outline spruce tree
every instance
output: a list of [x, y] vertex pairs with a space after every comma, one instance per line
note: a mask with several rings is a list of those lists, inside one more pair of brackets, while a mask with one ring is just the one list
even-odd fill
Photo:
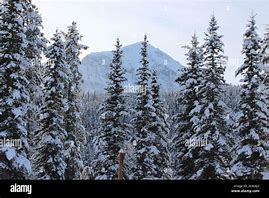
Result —
[[[43, 71], [44, 69], [41, 60], [42, 60], [42, 56], [46, 49], [47, 40], [44, 37], [42, 31], [43, 26], [42, 25], [42, 19], [38, 11], [38, 8], [34, 5], [33, 5], [31, 0], [27, 0], [25, 3], [26, 9], [24, 15], [24, 24], [26, 28], [26, 39], [27, 41], [26, 56], [31, 62], [30, 66], [26, 70], [26, 76], [28, 80], [27, 90], [29, 91], [30, 95], [30, 101], [27, 113], [27, 126], [28, 134], [30, 141], [29, 140], [31, 148], [35, 145], [32, 145], [33, 141], [32, 141], [36, 131], [40, 128], [39, 123], [36, 121], [39, 119], [41, 104], [42, 106], [42, 91], [41, 87], [43, 76]], [[31, 150], [30, 156], [32, 152]]]
[[221, 40], [222, 36], [217, 33], [219, 28], [215, 16], [212, 16], [210, 21], [208, 30], [205, 34], [205, 42], [203, 46], [204, 51], [203, 55], [204, 59], [203, 77], [197, 90], [197, 94], [199, 101], [193, 110], [194, 117], [192, 118], [195, 135], [191, 138], [201, 142], [201, 141], [206, 142], [206, 146], [195, 147], [194, 150], [196, 160], [192, 170], [194, 174], [191, 177], [191, 179], [220, 179], [227, 178], [227, 173], [229, 166], [230, 154], [229, 156], [230, 137], [229, 130], [225, 121], [226, 108], [224, 104], [220, 99], [220, 94], [222, 93], [224, 85], [224, 75], [225, 67], [224, 63], [225, 59], [223, 47], [224, 45]]
[[177, 159], [175, 166], [175, 178], [179, 178], [188, 179], [192, 177], [195, 173], [194, 168], [195, 164], [194, 163], [198, 156], [194, 155], [193, 153], [196, 149], [188, 145], [193, 137], [195, 138], [194, 124], [196, 124], [195, 113], [194, 115], [195, 109], [197, 104], [199, 104], [200, 99], [196, 93], [198, 91], [202, 78], [203, 56], [203, 51], [199, 44], [196, 34], [192, 37], [191, 46], [186, 47], [188, 50], [187, 55], [186, 53], [188, 64], [187, 62], [188, 67], [183, 69], [180, 74], [176, 81], [180, 85], [180, 89], [179, 96], [177, 100], [182, 104], [184, 108], [182, 112], [176, 115], [176, 123], [177, 121], [176, 133], [173, 139], [173, 149], [175, 154], [172, 156]]
[[[35, 73], [39, 68], [41, 64], [40, 61], [41, 63], [42, 56], [46, 48], [47, 41], [44, 36], [42, 32], [43, 27], [42, 24], [42, 19], [37, 7], [33, 4], [31, 0], [26, 0], [25, 2], [25, 6], [26, 8], [24, 14], [23, 12], [24, 18], [24, 23], [26, 30], [27, 47], [26, 51], [26, 55], [30, 60], [31, 58], [31, 65], [30, 69], [34, 70], [33, 77], [37, 78], [36, 77], [37, 74]], [[37, 80], [40, 81], [40, 79]]]
[[67, 140], [65, 146], [66, 154], [66, 158], [65, 160], [67, 165], [65, 173], [65, 179], [79, 179], [80, 173], [83, 169], [83, 163], [82, 158], [83, 146], [86, 142], [86, 133], [82, 123], [79, 110], [80, 106], [80, 95], [81, 91], [80, 87], [82, 80], [82, 76], [79, 71], [79, 67], [81, 63], [79, 57], [82, 49], [86, 49], [87, 47], [79, 43], [82, 37], [77, 30], [77, 26], [74, 21], [71, 26], [68, 27], [68, 31], [65, 35], [65, 39], [66, 45], [65, 49], [66, 51], [66, 61], [70, 71], [69, 77], [70, 76], [69, 80], [65, 86], [65, 96], [67, 100], [67, 108], [64, 117], [64, 121], [65, 129], [67, 133]]
[[160, 91], [160, 86], [158, 82], [157, 76], [157, 72], [155, 70], [152, 72], [151, 89], [153, 103], [152, 105], [155, 110], [155, 116], [152, 117], [150, 131], [155, 134], [155, 139], [153, 143], [153, 145], [151, 145], [151, 150], [154, 150], [156, 154], [154, 155], [153, 156], [153, 162], [155, 166], [156, 164], [156, 171], [157, 169], [156, 175], [154, 175], [155, 178], [162, 179], [170, 179], [172, 175], [170, 162], [171, 158], [169, 151], [169, 141], [168, 136], [170, 132], [170, 126], [168, 120], [168, 115], [167, 110], [161, 100]]
[[151, 74], [148, 65], [148, 53], [147, 49], [148, 43], [147, 36], [145, 35], [144, 39], [140, 53], [141, 57], [141, 67], [137, 69], [137, 73], [138, 79], [137, 84], [140, 88], [140, 90], [137, 94], [137, 104], [135, 110], [136, 114], [134, 120], [133, 119], [134, 124], [135, 136], [136, 140], [135, 155], [135, 165], [132, 169], [133, 174], [132, 177], [139, 180], [142, 179], [153, 178], [158, 177], [158, 171], [155, 163], [154, 162], [154, 156], [159, 154], [158, 150], [155, 149], [154, 144], [156, 138], [154, 134], [150, 131], [152, 121], [155, 114], [155, 110], [153, 106], [152, 93], [151, 94], [150, 83]]
[[68, 67], [66, 63], [65, 45], [60, 34], [57, 30], [52, 39], [52, 44], [47, 48], [46, 57], [48, 60], [46, 67], [44, 83], [44, 99], [43, 106], [41, 109], [40, 121], [41, 125], [41, 129], [35, 134], [35, 143], [36, 147], [34, 155], [34, 163], [37, 179], [65, 179], [65, 170], [66, 166], [64, 152], [64, 147], [67, 134], [64, 125], [64, 113], [67, 105], [64, 96], [66, 82], [69, 80], [67, 74], [69, 74]]
[[26, 57], [27, 42], [26, 37], [26, 30], [24, 26], [24, 14], [26, 10], [25, 2], [22, 0], [4, 0], [0, 2], [0, 82], [0, 139], [3, 141], [7, 140], [12, 141], [19, 141], [22, 145], [5, 145], [0, 148], [0, 179], [26, 179], [31, 170], [31, 166], [27, 156], [29, 148], [27, 137], [28, 136], [26, 128], [26, 124], [27, 120], [25, 115], [27, 110], [27, 106], [29, 101], [29, 93], [26, 88], [28, 82], [24, 71], [29, 67], [30, 62]]
[[269, 64], [269, 24], [265, 30], [265, 31], [262, 47], [262, 53], [263, 59], [262, 57], [262, 62], [267, 65]]
[[257, 30], [255, 16], [252, 15], [247, 26], [247, 30], [244, 34], [243, 48], [242, 53], [244, 57], [244, 64], [236, 70], [236, 75], [241, 74], [243, 77], [242, 82], [239, 118], [237, 122], [236, 129], [240, 136], [240, 142], [236, 150], [237, 157], [234, 161], [233, 171], [234, 171], [238, 179], [262, 179], [262, 171], [264, 171], [266, 164], [266, 154], [264, 146], [266, 135], [268, 131], [266, 127], [266, 109], [263, 94], [260, 90], [260, 85], [262, 81], [262, 73], [261, 64], [262, 60], [261, 49], [261, 40], [256, 32]]
[[267, 105], [267, 112], [268, 116], [267, 121], [267, 126], [269, 129], [269, 26], [268, 26], [265, 31], [265, 36], [263, 41], [262, 50], [262, 61], [264, 73], [264, 77], [263, 84], [264, 84], [263, 91], [265, 94], [265, 98]]
[[101, 116], [100, 117], [100, 125], [97, 132], [98, 136], [98, 149], [96, 154], [97, 158], [93, 164], [95, 179], [117, 179], [118, 165], [118, 160], [117, 158], [120, 150], [125, 148], [125, 143], [128, 138], [128, 125], [126, 122], [126, 118], [127, 114], [126, 109], [126, 104], [123, 84], [126, 80], [125, 76], [125, 70], [122, 65], [122, 55], [123, 53], [119, 39], [117, 39], [115, 46], [116, 48], [113, 52], [113, 57], [112, 62], [110, 65], [110, 72], [108, 76], [109, 81], [107, 87], [106, 86], [107, 97], [105, 101], [100, 109]]

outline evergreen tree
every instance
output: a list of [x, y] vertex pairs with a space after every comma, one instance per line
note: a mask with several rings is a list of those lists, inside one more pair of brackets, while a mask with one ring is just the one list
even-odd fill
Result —
[[263, 57], [262, 60], [264, 64], [268, 65], [269, 63], [269, 24], [265, 31], [265, 36], [263, 42], [262, 49], [262, 53]]
[[27, 110], [27, 105], [29, 101], [29, 94], [26, 88], [28, 82], [25, 76], [25, 71], [28, 66], [29, 68], [30, 63], [26, 56], [27, 41], [26, 38], [26, 30], [24, 26], [24, 14], [27, 9], [23, 0], [4, 0], [0, 2], [0, 140], [15, 140], [21, 142], [21, 146], [4, 145], [4, 146], [0, 148], [0, 179], [26, 179], [31, 170], [31, 166], [27, 156], [29, 148], [27, 137], [26, 123], [26, 119], [25, 115]]
[[188, 51], [186, 55], [187, 56], [188, 64], [187, 62], [188, 67], [183, 69], [180, 74], [176, 81], [180, 86], [180, 93], [178, 98], [178, 102], [179, 102], [184, 106], [184, 110], [176, 116], [176, 120], [177, 124], [176, 133], [173, 139], [174, 149], [174, 158], [177, 159], [175, 166], [175, 178], [181, 178], [188, 179], [195, 174], [194, 169], [194, 163], [197, 157], [193, 153], [196, 149], [187, 144], [189, 144], [191, 140], [195, 135], [194, 125], [196, 122], [194, 113], [196, 105], [199, 104], [200, 99], [196, 93], [198, 91], [202, 78], [203, 54], [202, 48], [199, 45], [196, 35], [194, 35], [191, 42], [191, 46], [187, 46]]
[[153, 145], [151, 145], [151, 150], [154, 150], [156, 154], [154, 155], [153, 156], [153, 161], [156, 166], [157, 174], [154, 176], [157, 178], [164, 179], [168, 179], [172, 177], [170, 160], [171, 158], [168, 147], [169, 139], [168, 141], [168, 136], [170, 132], [167, 111], [160, 97], [160, 85], [158, 84], [157, 73], [155, 70], [152, 73], [151, 90], [153, 103], [152, 105], [155, 110], [155, 116], [152, 117], [151, 128], [150, 126], [150, 131], [156, 135], [155, 139], [153, 143]]
[[45, 96], [40, 118], [41, 128], [37, 133], [35, 137], [35, 143], [36, 147], [34, 155], [34, 162], [37, 178], [42, 179], [65, 179], [65, 171], [66, 165], [64, 155], [64, 146], [67, 135], [66, 131], [63, 126], [64, 122], [64, 112], [67, 105], [64, 96], [66, 82], [69, 80], [67, 74], [69, 74], [68, 67], [66, 63], [65, 45], [60, 34], [57, 30], [52, 39], [52, 44], [48, 48], [46, 55], [47, 59], [48, 59], [44, 82], [44, 96]]
[[242, 54], [244, 55], [244, 64], [236, 70], [236, 75], [243, 75], [242, 84], [240, 106], [240, 113], [236, 128], [240, 136], [241, 141], [236, 151], [237, 153], [237, 158], [235, 159], [233, 169], [238, 179], [262, 179], [262, 172], [266, 165], [266, 160], [264, 144], [265, 136], [268, 132], [268, 128], [266, 128], [266, 111], [264, 97], [260, 90], [260, 85], [262, 81], [262, 72], [261, 67], [262, 55], [260, 54], [261, 46], [261, 40], [256, 31], [257, 30], [255, 16], [252, 15], [248, 24], [246, 32], [244, 34], [244, 38]]
[[155, 163], [154, 162], [154, 156], [159, 154], [159, 151], [155, 149], [154, 143], [156, 138], [156, 135], [150, 131], [152, 121], [155, 114], [155, 110], [153, 106], [152, 94], [150, 87], [150, 80], [151, 74], [148, 67], [149, 62], [147, 57], [148, 55], [147, 49], [148, 43], [147, 36], [145, 35], [141, 50], [140, 52], [141, 56], [141, 67], [137, 71], [138, 80], [137, 84], [140, 88], [141, 91], [137, 93], [137, 105], [135, 109], [136, 113], [134, 120], [135, 134], [136, 142], [135, 165], [132, 169], [134, 179], [140, 179], [153, 178], [158, 177], [158, 171]]
[[[39, 129], [39, 123], [35, 121], [39, 119], [41, 104], [42, 106], [42, 91], [41, 87], [44, 68], [41, 62], [42, 56], [46, 48], [47, 41], [44, 37], [42, 31], [42, 19], [40, 15], [36, 6], [32, 4], [32, 0], [26, 0], [25, 3], [26, 9], [24, 15], [24, 24], [26, 28], [26, 41], [27, 39], [26, 57], [30, 60], [31, 64], [26, 70], [26, 76], [28, 80], [27, 90], [29, 91], [30, 95], [30, 101], [27, 114], [27, 129], [30, 140], [33, 140], [34, 132]], [[33, 141], [29, 141], [31, 146], [32, 146]]]
[[217, 33], [218, 27], [216, 19], [213, 15], [210, 21], [208, 30], [205, 34], [205, 42], [203, 46], [204, 50], [203, 57], [204, 55], [204, 62], [203, 77], [200, 82], [200, 85], [197, 89], [198, 102], [193, 110], [193, 118], [192, 118], [195, 135], [190, 138], [202, 142], [206, 142], [206, 146], [195, 147], [193, 153], [197, 159], [192, 169], [194, 174], [191, 177], [191, 179], [222, 179], [228, 177], [227, 173], [229, 166], [230, 154], [229, 156], [230, 137], [229, 130], [225, 121], [226, 108], [224, 104], [220, 99], [220, 95], [222, 92], [224, 85], [224, 74], [225, 68], [224, 63], [225, 57], [223, 54], [223, 47], [224, 45], [221, 40], [222, 36]]
[[[46, 43], [48, 42], [44, 37], [42, 30], [43, 29], [42, 22], [43, 22], [38, 10], [38, 8], [34, 5], [33, 5], [31, 0], [26, 0], [25, 3], [26, 8], [24, 14], [23, 12], [24, 18], [24, 23], [26, 30], [27, 47], [26, 51], [26, 55], [30, 60], [31, 58], [31, 65], [30, 69], [35, 70], [33, 71], [38, 70], [41, 64], [42, 55], [46, 48]], [[36, 77], [36, 72], [34, 72], [33, 77], [37, 78]], [[37, 80], [40, 81], [40, 79]]]
[[[264, 74], [264, 78], [263, 82], [264, 86], [263, 91], [265, 94], [265, 100], [267, 104], [267, 113], [269, 118], [269, 26], [266, 29], [265, 36], [263, 41], [262, 50], [262, 59]], [[268, 117], [267, 120], [267, 126], [269, 129], [269, 119]]]
[[79, 179], [80, 173], [83, 169], [83, 165], [82, 156], [83, 146], [86, 142], [86, 133], [82, 123], [79, 110], [80, 102], [80, 87], [82, 79], [82, 75], [80, 73], [78, 68], [81, 63], [79, 57], [82, 49], [87, 49], [87, 47], [79, 43], [82, 37], [78, 32], [76, 23], [74, 21], [71, 26], [68, 27], [68, 32], [65, 36], [66, 44], [66, 60], [69, 67], [71, 73], [69, 74], [70, 78], [66, 85], [65, 89], [66, 91], [65, 96], [67, 99], [67, 109], [64, 116], [65, 129], [67, 133], [67, 140], [65, 145], [66, 153], [66, 161], [65, 159], [67, 165], [65, 173], [65, 179]]
[[110, 72], [108, 76], [109, 80], [108, 85], [106, 89], [107, 93], [107, 97], [105, 101], [100, 110], [101, 114], [100, 121], [100, 125], [98, 129], [98, 143], [97, 158], [94, 163], [94, 173], [96, 179], [116, 179], [118, 170], [118, 162], [117, 158], [120, 150], [125, 148], [125, 143], [128, 139], [128, 125], [126, 122], [126, 118], [127, 114], [126, 109], [126, 104], [123, 84], [126, 80], [125, 76], [125, 70], [122, 65], [122, 55], [123, 51], [121, 50], [122, 44], [121, 46], [120, 42], [118, 38], [115, 45], [116, 48], [113, 52], [113, 57], [112, 62], [110, 65]]

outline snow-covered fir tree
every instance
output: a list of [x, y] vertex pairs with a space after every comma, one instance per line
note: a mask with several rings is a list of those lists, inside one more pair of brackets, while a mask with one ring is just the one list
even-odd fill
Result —
[[170, 179], [172, 175], [171, 168], [171, 163], [170, 165], [171, 157], [169, 151], [169, 141], [168, 136], [170, 132], [170, 126], [168, 120], [168, 115], [167, 110], [161, 100], [160, 91], [160, 86], [158, 82], [157, 73], [155, 69], [152, 73], [151, 88], [152, 98], [153, 102], [152, 106], [154, 107], [155, 111], [155, 116], [152, 117], [150, 131], [155, 134], [155, 139], [153, 143], [153, 145], [151, 145], [151, 150], [155, 152], [155, 155], [153, 155], [153, 160], [154, 164], [156, 167], [157, 173], [155, 176], [156, 178], [165, 179]]
[[267, 65], [269, 64], [269, 24], [265, 30], [265, 31], [262, 47], [262, 62]]
[[46, 54], [48, 61], [46, 67], [43, 92], [44, 92], [44, 101], [41, 110], [40, 120], [41, 128], [35, 135], [35, 152], [33, 157], [36, 176], [39, 179], [65, 179], [65, 170], [66, 168], [64, 147], [67, 134], [64, 125], [64, 114], [66, 106], [66, 99], [64, 98], [66, 82], [69, 80], [67, 74], [71, 73], [70, 72], [66, 62], [65, 44], [61, 37], [61, 35], [57, 30], [52, 39], [52, 44], [48, 48]]
[[21, 142], [21, 146], [17, 145], [17, 147], [10, 145], [5, 145], [0, 148], [0, 179], [26, 179], [31, 170], [31, 166], [27, 154], [29, 149], [26, 126], [27, 120], [25, 115], [27, 110], [27, 106], [29, 101], [29, 93], [26, 88], [28, 82], [24, 71], [29, 67], [30, 62], [26, 57], [27, 40], [26, 37], [26, 29], [24, 25], [24, 14], [26, 11], [25, 0], [4, 0], [0, 2], [0, 140], [16, 140]]
[[[266, 101], [267, 105], [267, 113], [269, 116], [269, 24], [265, 31], [265, 36], [263, 41], [262, 50], [262, 59], [264, 74], [264, 81], [263, 79], [264, 84], [263, 91], [265, 94]], [[267, 122], [267, 126], [269, 129], [269, 117], [268, 115]]]
[[139, 86], [141, 91], [137, 92], [137, 104], [135, 109], [136, 113], [134, 120], [133, 118], [134, 126], [136, 143], [135, 150], [135, 162], [133, 168], [132, 166], [133, 179], [151, 179], [160, 177], [162, 175], [158, 175], [159, 171], [154, 161], [155, 156], [159, 154], [159, 152], [154, 145], [156, 140], [156, 134], [152, 132], [152, 122], [157, 118], [153, 118], [156, 116], [154, 106], [153, 108], [152, 92], [151, 94], [150, 84], [151, 74], [148, 65], [149, 64], [148, 57], [148, 50], [147, 52], [148, 42], [146, 34], [142, 43], [142, 47], [140, 52], [141, 58], [141, 67], [137, 70], [137, 74], [138, 78], [137, 86]]
[[[32, 141], [36, 131], [39, 129], [39, 124], [37, 121], [39, 118], [40, 112], [40, 108], [42, 104], [42, 91], [41, 87], [44, 67], [41, 62], [43, 54], [46, 48], [47, 41], [44, 37], [42, 31], [42, 19], [40, 15], [37, 6], [33, 5], [31, 0], [27, 0], [25, 3], [26, 9], [24, 15], [24, 24], [26, 28], [26, 41], [27, 39], [26, 57], [30, 59], [31, 64], [26, 70], [26, 76], [28, 80], [27, 90], [29, 91], [30, 95], [30, 101], [27, 113], [27, 128], [30, 141], [29, 141], [31, 148], [33, 147]], [[32, 152], [30, 148], [30, 156]]]
[[206, 146], [195, 146], [193, 153], [197, 159], [192, 170], [194, 174], [191, 177], [191, 179], [222, 179], [228, 177], [229, 159], [230, 157], [229, 152], [230, 140], [229, 142], [230, 132], [226, 125], [225, 119], [226, 109], [224, 104], [220, 99], [220, 95], [223, 89], [224, 83], [224, 75], [225, 67], [224, 62], [226, 57], [223, 55], [224, 51], [223, 48], [224, 44], [221, 40], [222, 36], [217, 33], [219, 28], [215, 16], [212, 16], [210, 20], [209, 27], [205, 35], [205, 42], [203, 46], [204, 51], [203, 55], [204, 59], [203, 77], [197, 90], [197, 95], [199, 99], [198, 103], [196, 103], [192, 113], [194, 115], [192, 119], [195, 135], [190, 139], [194, 139], [199, 142], [206, 142]]
[[82, 81], [82, 76], [78, 69], [81, 63], [79, 57], [82, 49], [87, 49], [87, 47], [79, 43], [82, 37], [77, 30], [77, 26], [74, 21], [71, 26], [68, 27], [68, 31], [65, 35], [66, 49], [66, 61], [70, 72], [69, 76], [69, 80], [65, 86], [65, 97], [67, 100], [67, 108], [64, 117], [64, 123], [65, 129], [67, 133], [67, 139], [65, 143], [65, 152], [66, 158], [65, 160], [67, 165], [65, 173], [65, 179], [79, 179], [80, 173], [83, 169], [83, 163], [82, 158], [83, 146], [86, 142], [86, 133], [83, 125], [81, 120], [80, 113], [79, 109], [81, 100], [80, 96], [81, 92], [80, 86]]
[[125, 70], [122, 65], [122, 55], [123, 53], [119, 39], [117, 39], [115, 46], [116, 48], [113, 52], [112, 62], [110, 65], [110, 72], [108, 76], [109, 81], [107, 87], [106, 86], [107, 97], [105, 101], [102, 105], [100, 109], [101, 114], [100, 121], [100, 125], [97, 132], [98, 136], [97, 138], [98, 142], [96, 152], [97, 159], [93, 163], [94, 173], [95, 179], [117, 179], [118, 167], [118, 155], [120, 150], [125, 148], [125, 144], [128, 139], [129, 132], [129, 126], [126, 121], [127, 112], [126, 109], [126, 97], [124, 91], [123, 83], [126, 81], [125, 74]]
[[266, 154], [264, 146], [266, 135], [268, 132], [268, 128], [266, 128], [266, 104], [262, 93], [260, 87], [263, 79], [262, 74], [262, 56], [260, 52], [261, 50], [261, 40], [257, 33], [257, 29], [256, 25], [255, 16], [252, 15], [247, 26], [247, 30], [244, 34], [243, 48], [242, 52], [244, 59], [243, 65], [236, 70], [236, 75], [242, 75], [243, 79], [241, 80], [242, 84], [239, 117], [237, 122], [236, 129], [240, 136], [240, 142], [236, 150], [237, 157], [234, 161], [233, 169], [238, 179], [262, 179], [262, 173], [265, 169], [266, 165]]
[[202, 76], [203, 56], [203, 51], [199, 44], [196, 34], [192, 37], [191, 46], [187, 46], [188, 51], [186, 55], [187, 56], [188, 66], [181, 71], [179, 76], [176, 81], [180, 85], [180, 89], [179, 96], [177, 99], [180, 104], [184, 106], [184, 111], [175, 116], [175, 121], [177, 122], [175, 135], [173, 138], [173, 157], [176, 161], [174, 167], [175, 171], [175, 178], [179, 178], [188, 179], [192, 177], [195, 173], [194, 167], [194, 163], [198, 156], [193, 153], [196, 152], [196, 148], [191, 147], [190, 145], [185, 145], [193, 138], [195, 138], [194, 124], [198, 121], [194, 119], [195, 115], [193, 115], [197, 104], [199, 104], [199, 99], [197, 93], [201, 80]]

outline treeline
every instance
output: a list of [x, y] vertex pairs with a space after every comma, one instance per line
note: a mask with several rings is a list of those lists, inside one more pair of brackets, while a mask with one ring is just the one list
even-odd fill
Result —
[[[84, 146], [86, 139], [85, 131], [80, 118], [79, 106], [80, 104], [80, 91], [81, 75], [78, 70], [80, 63], [79, 57], [81, 50], [87, 47], [80, 44], [81, 36], [77, 31], [77, 27], [75, 21], [69, 26], [66, 34], [57, 30], [49, 42], [44, 36], [42, 32], [42, 20], [39, 14], [37, 7], [32, 4], [30, 0], [4, 0], [0, 2], [0, 139], [4, 141], [20, 140], [21, 144], [18, 148], [8, 144], [4, 144], [0, 149], [0, 179], [79, 179], [83, 168], [83, 160]], [[42, 63], [42, 56], [45, 56], [46, 63]]]
[[2, 0], [0, 4], [0, 140], [20, 140], [22, 144], [19, 148], [4, 144], [0, 149], [0, 179], [116, 179], [118, 168], [117, 158], [120, 151], [125, 153], [124, 168], [124, 179], [262, 179], [266, 166], [266, 154], [268, 147], [268, 100], [268, 75], [267, 71], [269, 34], [263, 40], [258, 36], [254, 15], [250, 18], [244, 37], [242, 53], [244, 57], [244, 62], [235, 73], [242, 76], [239, 101], [229, 105], [229, 101], [225, 96], [224, 90], [228, 90], [224, 78], [225, 64], [228, 58], [224, 56], [222, 37], [218, 32], [217, 20], [213, 15], [201, 46], [195, 34], [192, 38], [191, 43], [187, 48], [187, 67], [180, 71], [176, 81], [179, 85], [178, 93], [161, 97], [157, 71], [151, 71], [148, 66], [148, 41], [145, 35], [140, 52], [141, 58], [140, 67], [137, 71], [137, 86], [143, 89], [134, 94], [127, 94], [123, 85], [126, 80], [124, 66], [122, 62], [123, 51], [120, 39], [116, 40], [105, 95], [99, 108], [88, 104], [93, 104], [96, 100], [85, 100], [86, 94], [82, 100], [80, 86], [82, 77], [78, 70], [80, 64], [79, 55], [86, 46], [80, 44], [81, 38], [74, 21], [65, 33], [57, 30], [49, 42], [42, 33], [42, 20], [37, 9], [30, 0]]
[[[142, 44], [140, 53], [141, 57], [140, 67], [137, 71], [137, 86], [142, 86], [145, 90], [134, 95], [124, 93], [125, 70], [122, 64], [122, 53], [120, 41], [117, 40], [108, 78], [109, 82], [106, 91], [106, 99], [102, 104], [99, 112], [100, 116], [99, 125], [92, 129], [94, 135], [89, 143], [91, 145], [93, 155], [88, 164], [92, 167], [92, 179], [116, 179], [118, 168], [117, 156], [119, 152], [126, 152], [124, 171], [126, 179], [262, 179], [266, 171], [268, 143], [268, 104], [266, 100], [268, 92], [268, 75], [265, 71], [268, 58], [268, 34], [263, 41], [258, 35], [255, 18], [251, 16], [244, 36], [242, 53], [244, 58], [243, 65], [238, 68], [236, 75], [242, 75], [242, 87], [230, 89], [225, 82], [224, 75], [227, 58], [224, 54], [222, 36], [218, 32], [219, 27], [216, 18], [212, 16], [209, 23], [209, 27], [205, 33], [204, 43], [200, 45], [196, 35], [192, 36], [191, 45], [186, 47], [187, 67], [180, 71], [176, 81], [179, 85], [179, 91], [174, 102], [172, 102], [174, 112], [171, 119], [168, 118], [168, 109], [161, 97], [156, 71], [150, 71], [148, 67], [147, 49], [148, 41], [146, 35]], [[133, 105], [128, 105], [128, 99], [132, 101]], [[229, 95], [235, 98], [225, 98]]]

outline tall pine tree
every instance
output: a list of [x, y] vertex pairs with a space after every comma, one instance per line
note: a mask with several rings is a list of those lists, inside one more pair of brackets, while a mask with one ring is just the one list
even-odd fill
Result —
[[100, 125], [98, 129], [98, 145], [97, 158], [94, 162], [94, 174], [96, 179], [117, 179], [118, 165], [118, 160], [117, 158], [120, 150], [125, 148], [125, 143], [128, 139], [128, 133], [129, 127], [126, 121], [127, 112], [126, 111], [126, 104], [123, 84], [126, 80], [125, 76], [125, 70], [122, 65], [122, 57], [123, 51], [121, 50], [122, 44], [121, 46], [120, 42], [118, 38], [115, 45], [116, 48], [113, 52], [113, 57], [112, 62], [110, 65], [110, 72], [108, 76], [109, 80], [108, 85], [106, 89], [107, 93], [107, 97], [105, 101], [100, 110], [101, 114], [100, 121], [101, 121]]
[[12, 141], [16, 140], [21, 142], [21, 145], [5, 145], [0, 148], [0, 179], [25, 179], [31, 170], [31, 166], [27, 156], [29, 145], [28, 145], [26, 125], [27, 120], [25, 115], [27, 110], [27, 106], [29, 101], [29, 93], [26, 88], [28, 82], [24, 71], [29, 67], [30, 63], [29, 59], [26, 58], [27, 42], [26, 35], [26, 29], [24, 26], [24, 14], [26, 11], [25, 1], [21, 0], [4, 0], [0, 2], [0, 82], [0, 138], [2, 142], [6, 140]]
[[237, 157], [234, 162], [233, 170], [235, 173], [238, 179], [262, 179], [262, 171], [264, 171], [266, 164], [266, 154], [264, 146], [265, 137], [268, 131], [266, 127], [266, 109], [263, 94], [260, 90], [260, 85], [262, 81], [262, 71], [261, 67], [262, 57], [260, 53], [261, 49], [261, 40], [256, 31], [257, 30], [255, 16], [252, 15], [247, 26], [247, 30], [244, 34], [243, 48], [242, 53], [244, 56], [244, 64], [236, 70], [236, 75], [242, 74], [243, 78], [242, 81], [240, 108], [240, 113], [236, 128], [240, 136], [241, 141], [236, 151]]
[[156, 134], [152, 133], [152, 123], [154, 120], [156, 115], [153, 105], [152, 92], [151, 94], [150, 82], [151, 74], [148, 65], [148, 42], [146, 34], [144, 39], [140, 53], [141, 57], [141, 67], [137, 70], [137, 74], [138, 80], [137, 84], [140, 88], [140, 90], [137, 94], [137, 104], [135, 109], [136, 113], [134, 120], [134, 126], [136, 142], [135, 153], [135, 165], [136, 166], [132, 167], [133, 179], [147, 179], [159, 177], [158, 172], [159, 171], [154, 161], [154, 156], [159, 154], [159, 152], [154, 145], [156, 138]]
[[194, 106], [196, 106], [193, 110], [194, 118], [193, 116], [194, 138], [198, 141], [206, 141], [206, 146], [198, 147], [195, 148], [195, 158], [198, 156], [192, 169], [194, 174], [191, 177], [191, 179], [221, 179], [226, 178], [230, 160], [229, 149], [230, 144], [229, 139], [230, 134], [225, 122], [225, 105], [220, 99], [220, 95], [223, 89], [224, 83], [224, 75], [225, 67], [224, 62], [225, 58], [223, 48], [224, 44], [221, 40], [222, 36], [217, 33], [219, 28], [215, 16], [212, 16], [210, 21], [208, 30], [205, 34], [204, 53], [203, 52], [204, 60], [203, 77], [200, 82], [199, 88], [197, 88], [197, 95], [200, 101]]
[[263, 83], [264, 81], [264, 86], [263, 90], [265, 94], [265, 98], [267, 105], [267, 112], [268, 116], [267, 121], [267, 126], [269, 129], [269, 24], [265, 31], [265, 36], [263, 41], [262, 50], [262, 59], [264, 74], [264, 78]]
[[151, 150], [154, 150], [156, 154], [154, 155], [153, 156], [153, 162], [155, 166], [156, 164], [156, 171], [157, 169], [156, 175], [154, 175], [155, 178], [164, 179], [170, 179], [172, 176], [171, 167], [170, 160], [171, 162], [171, 157], [169, 151], [169, 141], [168, 136], [170, 132], [170, 126], [168, 120], [168, 115], [167, 110], [161, 100], [160, 91], [160, 86], [158, 82], [157, 73], [154, 69], [153, 73], [152, 71], [151, 90], [153, 103], [152, 105], [155, 111], [155, 116], [152, 117], [150, 131], [155, 134], [155, 139], [153, 143], [153, 145], [151, 145]]
[[268, 26], [265, 30], [264, 38], [262, 48], [262, 52], [263, 58], [262, 60], [264, 64], [268, 65], [269, 63], [269, 24]]
[[64, 147], [67, 134], [64, 125], [64, 117], [65, 107], [67, 106], [64, 94], [66, 82], [69, 80], [67, 74], [69, 74], [68, 68], [66, 61], [65, 45], [61, 37], [61, 35], [57, 30], [52, 39], [52, 44], [48, 48], [46, 55], [48, 61], [46, 67], [44, 83], [44, 92], [45, 96], [40, 118], [41, 128], [35, 135], [35, 143], [36, 147], [34, 155], [34, 163], [37, 179], [65, 179], [65, 170], [66, 166], [64, 152]]
[[81, 173], [83, 169], [83, 163], [82, 158], [83, 146], [86, 142], [86, 133], [81, 120], [79, 108], [80, 106], [80, 93], [81, 91], [80, 87], [82, 80], [82, 76], [79, 71], [79, 67], [81, 63], [79, 57], [82, 49], [87, 49], [87, 47], [79, 43], [82, 37], [77, 30], [77, 26], [74, 21], [71, 26], [68, 27], [68, 31], [65, 35], [65, 39], [66, 45], [65, 49], [66, 51], [66, 61], [69, 67], [71, 73], [69, 74], [70, 76], [65, 88], [66, 91], [65, 96], [67, 99], [67, 109], [64, 116], [64, 121], [65, 129], [67, 133], [67, 140], [65, 144], [66, 154], [66, 158], [65, 160], [67, 165], [65, 173], [65, 179], [79, 179]]
[[[36, 121], [39, 119], [41, 104], [42, 106], [42, 95], [43, 95], [41, 87], [42, 82], [43, 78], [43, 71], [44, 69], [41, 61], [43, 53], [45, 52], [46, 48], [47, 41], [44, 37], [42, 31], [43, 26], [42, 25], [42, 19], [38, 11], [38, 8], [34, 5], [33, 5], [31, 0], [27, 0], [25, 3], [26, 9], [24, 15], [24, 24], [26, 28], [26, 39], [27, 41], [26, 56], [31, 62], [30, 66], [26, 70], [26, 76], [28, 81], [27, 88], [30, 94], [30, 101], [27, 113], [27, 125], [28, 135], [30, 140], [30, 144], [31, 148], [34, 146], [32, 141], [36, 131], [40, 128], [39, 123]], [[32, 153], [32, 148], [30, 151], [30, 156]]]
[[199, 104], [200, 99], [196, 93], [198, 91], [202, 78], [203, 55], [203, 51], [199, 44], [198, 40], [196, 35], [194, 35], [191, 42], [191, 46], [187, 46], [188, 51], [186, 55], [188, 63], [187, 62], [188, 67], [183, 69], [180, 74], [176, 81], [180, 86], [180, 93], [178, 98], [178, 102], [184, 106], [183, 111], [176, 116], [177, 127], [176, 128], [176, 133], [173, 139], [173, 147], [174, 153], [173, 157], [176, 159], [174, 167], [175, 169], [175, 178], [181, 178], [188, 179], [192, 177], [195, 173], [194, 168], [195, 164], [194, 163], [198, 156], [193, 153], [196, 152], [196, 148], [194, 148], [187, 144], [186, 143], [190, 142], [195, 136], [194, 124], [196, 124], [196, 121], [194, 113], [197, 104]]

